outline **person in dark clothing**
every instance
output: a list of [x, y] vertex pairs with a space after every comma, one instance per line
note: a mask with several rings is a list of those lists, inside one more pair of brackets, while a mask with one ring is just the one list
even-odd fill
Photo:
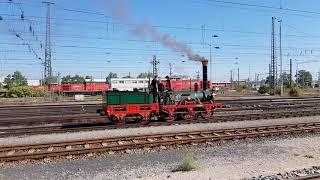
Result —
[[204, 91], [202, 91], [203, 96], [201, 101], [204, 102], [208, 101], [207, 100], [207, 99], [206, 95]]
[[194, 86], [194, 91], [196, 91], [197, 92], [199, 88], [199, 87], [198, 83], [195, 83]]
[[164, 92], [164, 85], [160, 82], [158, 85], [158, 92], [162, 92], [160, 93]]
[[169, 76], [166, 76], [166, 89], [167, 91], [171, 91], [172, 89], [171, 88], [171, 84]]
[[161, 82], [159, 82], [158, 87], [158, 103], [161, 103], [161, 99], [163, 98], [164, 86]]
[[153, 78], [152, 82], [151, 83], [151, 87], [150, 87], [152, 95], [153, 95], [153, 103], [156, 103], [157, 101], [157, 97], [158, 95], [157, 90], [158, 90], [157, 86], [157, 82], [156, 78]]

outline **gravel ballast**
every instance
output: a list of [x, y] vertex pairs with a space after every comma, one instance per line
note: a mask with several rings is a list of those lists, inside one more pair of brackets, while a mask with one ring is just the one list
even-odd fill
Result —
[[320, 175], [320, 167], [318, 166], [312, 166], [314, 167], [290, 171], [288, 172], [280, 173], [272, 175], [266, 176], [262, 176], [262, 175], [255, 177], [244, 179], [245, 180], [275, 180], [288, 179], [292, 179], [302, 177], [317, 175]]
[[162, 126], [144, 127], [138, 128], [120, 129], [104, 130], [84, 132], [63, 133], [59, 134], [32, 135], [30, 136], [14, 137], [0, 138], [0, 146], [25, 145], [29, 144], [50, 143], [67, 141], [71, 141], [112, 137], [127, 136], [132, 135], [153, 134], [174, 132], [189, 131], [209, 130], [218, 129], [238, 128], [254, 126], [258, 126], [280, 124], [298, 123], [307, 122], [315, 122], [320, 121], [320, 116], [313, 116], [311, 117], [300, 117], [279, 119], [275, 119], [247, 121], [241, 121], [213, 123], [204, 123], [190, 124], [178, 125]]
[[[269, 176], [275, 174], [284, 174], [287, 172], [308, 168], [319, 165], [320, 161], [320, 148], [319, 144], [320, 138], [319, 134], [307, 135], [253, 139], [219, 142], [210, 145], [206, 143], [194, 145], [186, 146], [177, 149], [172, 147], [165, 150], [140, 151], [132, 154], [117, 154], [81, 159], [56, 161], [50, 163], [32, 164], [28, 164], [7, 168], [0, 169], [0, 179], [97, 179], [162, 179], [209, 179], [216, 180], [227, 179], [229, 180], [247, 178]], [[172, 172], [180, 163], [184, 155], [191, 152], [195, 160], [196, 169], [189, 172]]]

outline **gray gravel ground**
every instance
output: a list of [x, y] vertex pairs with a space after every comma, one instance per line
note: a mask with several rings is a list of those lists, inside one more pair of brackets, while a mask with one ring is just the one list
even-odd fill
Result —
[[173, 125], [169, 126], [149, 127], [135, 128], [123, 129], [103, 130], [97, 131], [83, 132], [65, 133], [59, 134], [37, 135], [18, 137], [0, 138], [0, 146], [21, 145], [27, 144], [42, 143], [49, 143], [65, 141], [72, 141], [90, 139], [95, 139], [109, 137], [115, 137], [133, 135], [151, 134], [172, 132], [187, 131], [207, 130], [218, 129], [230, 128], [243, 127], [263, 125], [282, 124], [294, 123], [303, 122], [309, 122], [320, 121], [320, 116], [314, 116], [312, 117], [298, 117], [294, 118], [272, 119], [265, 120], [243, 121], [226, 122], [216, 123], [205, 123], [191, 124], [179, 125], [175, 126]]
[[[215, 179], [219, 180], [224, 179], [238, 179], [254, 177], [287, 172], [319, 165], [320, 161], [320, 134], [314, 134], [312, 135], [305, 135], [285, 137], [278, 137], [230, 141], [184, 146], [180, 148], [172, 147], [165, 150], [154, 150], [150, 151], [142, 150], [132, 154], [125, 154], [101, 155], [97, 157], [92, 157], [53, 161], [49, 163], [30, 163], [18, 166], [8, 167], [0, 169], [0, 179], [98, 179], [166, 179]], [[182, 158], [187, 152], [192, 152], [197, 169], [190, 172], [171, 172], [180, 162]]]
[[266, 176], [259, 176], [246, 179], [243, 180], [276, 180], [287, 179], [291, 179], [300, 177], [304, 177], [312, 175], [319, 175], [320, 173], [320, 166], [312, 166], [314, 167], [290, 171], [288, 172], [280, 173], [272, 175]]

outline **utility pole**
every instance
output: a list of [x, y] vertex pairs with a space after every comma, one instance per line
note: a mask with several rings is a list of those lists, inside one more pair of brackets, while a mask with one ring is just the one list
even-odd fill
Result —
[[231, 89], [233, 89], [234, 85], [234, 84], [233, 80], [234, 82], [233, 77], [233, 70], [231, 68], [230, 73], [230, 77]]
[[257, 88], [257, 73], [255, 73], [255, 79], [254, 82], [255, 80], [254, 86], [256, 90]]
[[151, 62], [153, 69], [153, 77], [158, 77], [158, 66], [157, 68], [158, 64], [160, 64], [160, 61], [157, 60], [156, 55], [153, 55], [153, 60]]
[[269, 64], [269, 78], [268, 82], [269, 80], [268, 84], [269, 82], [269, 88], [271, 93], [271, 83], [272, 85], [271, 80], [271, 64]]
[[172, 75], [172, 63], [169, 63], [169, 74], [171, 78]]
[[197, 77], [196, 75], [197, 80], [200, 80], [200, 72], [199, 71], [195, 72], [197, 73]]
[[60, 85], [61, 84], [60, 81], [61, 77], [61, 73], [59, 72], [58, 71], [57, 84]]
[[272, 94], [275, 94], [276, 92], [276, 59], [275, 42], [275, 17], [272, 17], [272, 25], [271, 42], [271, 64], [270, 71], [271, 69], [270, 84], [270, 91], [271, 89], [273, 90]]
[[212, 44], [209, 44], [210, 48], [210, 78], [208, 79], [212, 80], [213, 79], [212, 76]]
[[295, 75], [296, 79], [296, 83], [298, 83], [298, 79], [297, 76], [298, 78], [298, 74], [299, 64], [297, 60], [296, 59], [296, 74]]
[[46, 85], [50, 85], [49, 84], [52, 79], [52, 74], [51, 57], [51, 39], [50, 14], [50, 5], [51, 5], [55, 4], [47, 1], [43, 1], [42, 3], [47, 5], [46, 23], [46, 35], [45, 50], [45, 54], [44, 71], [44, 80]]
[[239, 75], [239, 66], [237, 70], [238, 72], [238, 80], [237, 78], [238, 84], [238, 88], [240, 88], [240, 84]]
[[280, 25], [279, 34], [280, 32], [279, 37], [279, 42], [280, 40], [279, 44], [280, 52], [279, 51], [280, 55], [280, 96], [283, 96], [284, 92], [283, 85], [282, 68], [282, 20], [279, 20]]
[[319, 85], [320, 81], [320, 71], [318, 71], [318, 80], [317, 84], [318, 82], [318, 87], [320, 87]]
[[249, 73], [248, 80], [250, 83], [251, 71], [251, 67], [249, 63]]
[[292, 87], [292, 59], [290, 59], [290, 87]]

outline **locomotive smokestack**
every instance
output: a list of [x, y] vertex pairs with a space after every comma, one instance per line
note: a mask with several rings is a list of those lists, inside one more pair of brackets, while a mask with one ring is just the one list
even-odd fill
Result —
[[208, 60], [203, 60], [201, 61], [202, 63], [202, 69], [203, 73], [202, 71], [203, 77], [203, 90], [206, 90], [207, 89], [207, 85], [208, 77], [207, 72]]

